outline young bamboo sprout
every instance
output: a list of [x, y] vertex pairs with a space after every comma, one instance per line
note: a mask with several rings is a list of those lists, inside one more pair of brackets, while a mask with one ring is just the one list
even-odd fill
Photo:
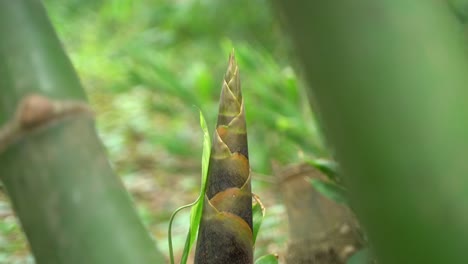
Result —
[[232, 51], [229, 60], [229, 65], [223, 81], [217, 125], [213, 140], [208, 171], [207, 187], [202, 219], [199, 229], [195, 260], [196, 264], [233, 263], [246, 264], [253, 263], [252, 209], [252, 199], [250, 179], [250, 167], [248, 157], [248, 148], [244, 104], [240, 87], [239, 69]]

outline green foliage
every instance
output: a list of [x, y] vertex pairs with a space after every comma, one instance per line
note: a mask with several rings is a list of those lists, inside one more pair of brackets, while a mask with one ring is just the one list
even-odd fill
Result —
[[334, 161], [327, 159], [317, 158], [319, 159], [308, 160], [307, 162], [311, 165], [318, 169], [323, 173], [329, 178], [332, 180], [336, 181], [340, 181], [338, 174], [338, 164]]
[[184, 249], [181, 263], [185, 264], [187, 260], [189, 252], [192, 247], [194, 242], [197, 237], [198, 228], [200, 224], [202, 215], [204, 201], [204, 197], [206, 192], [206, 184], [208, 172], [209, 160], [210, 160], [211, 142], [206, 122], [201, 111], [200, 112], [200, 124], [203, 131], [203, 143], [202, 166], [202, 171], [201, 190], [198, 198], [197, 199], [196, 204], [192, 207], [190, 217], [190, 227], [189, 232]]
[[[178, 2], [149, 0], [135, 2], [123, 1], [83, 1], [79, 11], [70, 16], [78, 2], [70, 1], [70, 7], [55, 0], [47, 0], [48, 8], [74, 63], [78, 69], [98, 114], [98, 127], [108, 147], [121, 163], [116, 164], [118, 169], [131, 169], [134, 156], [125, 149], [128, 144], [137, 144], [139, 149], [160, 148], [160, 153], [185, 158], [197, 151], [193, 144], [198, 136], [187, 133], [197, 125], [190, 121], [191, 105], [200, 106], [207, 115], [208, 120], [215, 120], [217, 92], [221, 79], [213, 76], [222, 76], [225, 66], [219, 58], [226, 58], [234, 43], [241, 70], [246, 101], [247, 121], [252, 128], [249, 137], [252, 142], [250, 149], [252, 167], [258, 172], [269, 173], [272, 158], [284, 164], [298, 161], [309, 155], [320, 156], [327, 155], [316, 126], [300, 81], [288, 62], [283, 59], [288, 56], [288, 46], [265, 0], [241, 1], [235, 5], [212, 0], [203, 1], [187, 0]], [[164, 124], [165, 130], [156, 129]], [[129, 106], [127, 101], [137, 105]], [[135, 137], [145, 139], [136, 141]]]

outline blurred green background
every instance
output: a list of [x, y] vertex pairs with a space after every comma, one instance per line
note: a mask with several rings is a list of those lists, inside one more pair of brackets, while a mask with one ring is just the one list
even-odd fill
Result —
[[[276, 184], [272, 163], [282, 166], [329, 155], [325, 150], [298, 73], [293, 68], [294, 62], [288, 36], [281, 30], [278, 19], [267, 0], [218, 1], [214, 0], [60, 0], [43, 0], [55, 28], [81, 79], [96, 115], [98, 131], [107, 149], [110, 161], [132, 195], [141, 217], [157, 241], [160, 249], [167, 255], [167, 226], [169, 217], [174, 209], [195, 199], [199, 190], [202, 135], [198, 118], [198, 107], [202, 110], [212, 132], [216, 121], [219, 93], [229, 53], [234, 47], [240, 68], [243, 92], [246, 104], [250, 156], [253, 173], [253, 192], [259, 195], [267, 208], [267, 215], [257, 240], [256, 257], [268, 253], [281, 253], [285, 251], [287, 236], [286, 216]], [[0, 198], [0, 263], [32, 263], [26, 243], [3, 191]], [[188, 210], [176, 217], [174, 232], [174, 243], [177, 260], [183, 247], [188, 226]]]

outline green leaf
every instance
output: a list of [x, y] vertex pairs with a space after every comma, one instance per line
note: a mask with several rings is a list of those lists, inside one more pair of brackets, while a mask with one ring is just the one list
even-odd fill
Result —
[[255, 245], [256, 238], [257, 236], [262, 223], [265, 215], [265, 208], [261, 202], [261, 201], [258, 196], [257, 197], [254, 193], [253, 196], [256, 202], [254, 203], [252, 207], [253, 227], [253, 242]]
[[206, 122], [202, 112], [200, 110], [200, 125], [203, 131], [204, 138], [203, 141], [202, 166], [202, 170], [201, 189], [200, 194], [191, 210], [190, 223], [190, 228], [187, 237], [181, 261], [182, 264], [186, 264], [190, 250], [197, 236], [198, 229], [201, 220], [204, 200], [203, 198], [206, 192], [206, 183], [208, 172], [208, 168], [210, 157], [211, 146], [211, 142]]
[[336, 184], [331, 182], [327, 182], [317, 179], [311, 179], [309, 178], [307, 179], [317, 191], [326, 197], [338, 203], [343, 204], [348, 204], [347, 193], [346, 189]]
[[358, 251], [354, 254], [348, 259], [347, 264], [367, 264], [371, 262], [370, 252], [368, 248], [365, 248]]
[[256, 260], [255, 264], [276, 264], [278, 263], [278, 259], [277, 255], [273, 254], [269, 254], [261, 257]]
[[336, 180], [338, 173], [338, 164], [335, 162], [331, 160], [327, 159], [323, 159], [319, 158], [320, 159], [316, 159], [307, 161], [308, 163], [319, 170], [323, 173], [329, 178], [333, 180]]

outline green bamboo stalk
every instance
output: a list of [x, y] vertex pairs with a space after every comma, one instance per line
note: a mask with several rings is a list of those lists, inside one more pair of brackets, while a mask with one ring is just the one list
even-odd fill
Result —
[[195, 263], [201, 264], [220, 263], [235, 263], [244, 264], [253, 263], [252, 211], [252, 198], [250, 180], [250, 168], [248, 157], [247, 135], [243, 100], [241, 92], [239, 70], [233, 52], [229, 58], [229, 64], [222, 88], [217, 126], [213, 140], [208, 171], [207, 187], [201, 223], [199, 229], [195, 259]]
[[141, 223], [121, 182], [112, 171], [102, 145], [96, 134], [92, 115], [86, 103], [86, 97], [77, 77], [57, 38], [40, 0], [16, 0], [0, 2], [0, 178], [6, 189], [24, 230], [37, 263], [53, 264], [58, 263], [163, 263], [164, 259], [155, 247], [154, 243]]
[[446, 1], [430, 0], [408, 0], [294, 1], [278, 1], [291, 31], [298, 54], [311, 87], [312, 96], [320, 111], [326, 134], [336, 153], [351, 194], [352, 203], [368, 233], [380, 263], [396, 264], [413, 263], [466, 263], [466, 250], [468, 243], [468, 202], [468, 168], [466, 160], [468, 156], [468, 88], [468, 65], [466, 41], [459, 22]]

